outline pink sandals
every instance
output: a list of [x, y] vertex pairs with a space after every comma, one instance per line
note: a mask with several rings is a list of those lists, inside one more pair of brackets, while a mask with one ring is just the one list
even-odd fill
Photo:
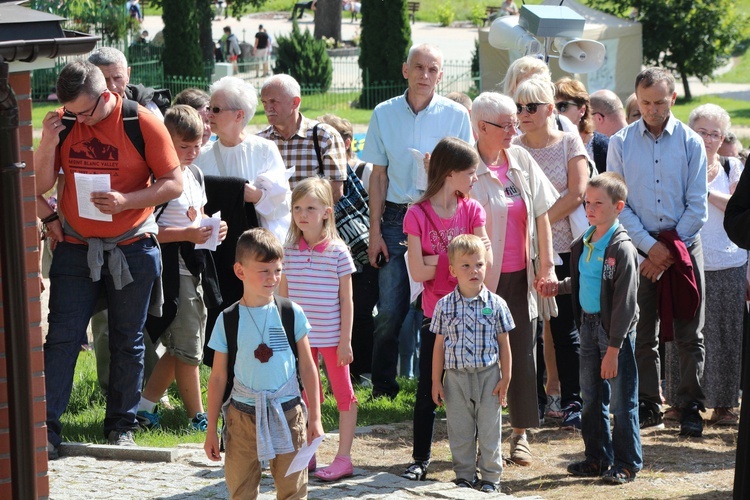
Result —
[[308, 467], [308, 472], [313, 472], [316, 470], [317, 466], [316, 459], [316, 455], [313, 455], [309, 462]]
[[353, 466], [350, 457], [336, 456], [333, 462], [327, 467], [315, 472], [314, 476], [320, 480], [328, 482], [336, 481], [345, 477], [349, 477], [353, 475]]

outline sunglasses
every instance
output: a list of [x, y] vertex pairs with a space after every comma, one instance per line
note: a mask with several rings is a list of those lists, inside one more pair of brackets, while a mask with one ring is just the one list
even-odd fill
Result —
[[220, 113], [223, 111], [235, 111], [238, 109], [236, 108], [223, 108], [217, 107], [213, 106], [215, 107], [207, 107], [208, 111], [215, 115]]
[[564, 101], [560, 101], [562, 102], [557, 102], [555, 105], [556, 109], [561, 113], [565, 113], [571, 105], [577, 108], [581, 107], [574, 102]]
[[505, 133], [509, 133], [510, 131], [514, 129], [518, 129], [520, 122], [516, 120], [504, 125], [497, 124], [489, 121], [483, 120], [486, 123], [498, 128], [503, 129]]
[[517, 114], [521, 114], [524, 109], [531, 115], [535, 114], [537, 111], [539, 106], [543, 106], [549, 103], [529, 103], [525, 105], [519, 104], [521, 103], [516, 103], [517, 109]]
[[96, 110], [104, 92], [102, 92], [97, 99], [95, 104], [93, 108], [92, 108], [90, 112], [82, 112], [78, 113], [70, 111], [67, 108], [63, 107], [64, 114], [75, 117], [81, 116], [82, 117], [92, 117]]

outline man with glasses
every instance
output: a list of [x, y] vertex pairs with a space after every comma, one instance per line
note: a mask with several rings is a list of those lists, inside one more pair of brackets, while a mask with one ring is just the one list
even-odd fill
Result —
[[[44, 347], [46, 378], [48, 453], [51, 458], [56, 458], [62, 430], [60, 419], [69, 402], [77, 356], [86, 338], [86, 328], [99, 296], [104, 293], [108, 298], [111, 364], [103, 435], [114, 445], [135, 446], [131, 432], [137, 428], [136, 414], [142, 386], [144, 348], [143, 329], [152, 289], [158, 283], [161, 257], [152, 233], [158, 232], [152, 208], [179, 196], [182, 190], [182, 177], [177, 156], [166, 128], [153, 114], [140, 107], [136, 110], [144, 141], [143, 156], [125, 133], [123, 99], [108, 90], [102, 72], [88, 61], [76, 61], [64, 66], [57, 81], [57, 95], [64, 107], [47, 114], [43, 121], [43, 135], [34, 156], [38, 192], [43, 193], [52, 188], [60, 172], [64, 181], [59, 198], [64, 237], [56, 246], [50, 273], [49, 330]], [[74, 122], [66, 139], [60, 144], [63, 117]]]
[[603, 89], [590, 94], [590, 109], [595, 131], [610, 137], [620, 130], [626, 127], [627, 123], [624, 108], [622, 103], [618, 96], [613, 92], [609, 90]]
[[[636, 78], [636, 97], [643, 117], [610, 137], [608, 156], [608, 170], [622, 174], [629, 188], [629, 195], [620, 219], [643, 258], [640, 268], [641, 278], [638, 292], [639, 320], [637, 326], [636, 351], [639, 379], [639, 416], [641, 428], [654, 427], [663, 428], [660, 391], [659, 331], [657, 327], [661, 318], [661, 334], [673, 332], [678, 351], [681, 378], [675, 403], [681, 408], [681, 424], [680, 435], [698, 437], [702, 436], [703, 422], [699, 410], [704, 410], [704, 396], [701, 384], [705, 354], [702, 330], [704, 321], [703, 253], [699, 232], [707, 218], [707, 159], [703, 143], [699, 135], [670, 114], [676, 99], [674, 76], [665, 69], [652, 67], [642, 71]], [[694, 315], [680, 315], [689, 308], [684, 298], [688, 287], [683, 287], [677, 295], [684, 302], [676, 303], [660, 296], [661, 284], [676, 279], [669, 269], [683, 270], [692, 264], [697, 310]], [[665, 302], [674, 309], [674, 318], [665, 316]], [[685, 257], [677, 261], [678, 249], [683, 249]]]
[[[276, 143], [287, 168], [296, 167], [289, 181], [292, 191], [300, 181], [319, 174], [322, 168], [323, 176], [330, 181], [335, 203], [343, 194], [343, 184], [347, 174], [347, 156], [345, 144], [338, 131], [329, 125], [306, 118], [300, 113], [301, 91], [299, 83], [289, 75], [281, 74], [272, 76], [265, 81], [261, 89], [261, 101], [265, 111], [269, 126], [257, 134], [261, 137]], [[320, 166], [314, 143], [313, 133], [316, 133], [322, 161]]]

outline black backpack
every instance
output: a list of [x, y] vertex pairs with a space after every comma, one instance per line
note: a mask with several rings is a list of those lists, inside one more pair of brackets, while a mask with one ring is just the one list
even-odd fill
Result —
[[[223, 311], [223, 319], [228, 349], [227, 376], [227, 383], [224, 395], [222, 401], [226, 402], [230, 396], [233, 387], [234, 377], [234, 368], [236, 360], [238, 347], [237, 344], [239, 317], [238, 301], [233, 304]], [[302, 387], [299, 371], [299, 363], [297, 346], [295, 338], [295, 323], [294, 312], [291, 300], [274, 294], [274, 301], [281, 317], [282, 325], [284, 329], [295, 360], [296, 374], [301, 391]]]
[[[142, 158], [145, 160], [145, 144], [140, 125], [138, 115], [138, 103], [132, 100], [124, 99], [122, 103], [123, 126], [127, 136]], [[69, 134], [73, 126], [77, 121], [77, 117], [72, 115], [64, 114], [61, 120], [63, 128], [59, 135], [59, 146], [61, 146]]]

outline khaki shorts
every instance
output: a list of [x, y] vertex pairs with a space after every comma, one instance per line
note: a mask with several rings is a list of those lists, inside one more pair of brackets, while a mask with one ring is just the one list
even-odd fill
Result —
[[197, 366], [202, 361], [207, 317], [207, 312], [204, 304], [202, 287], [199, 278], [191, 275], [180, 275], [180, 283], [179, 304], [176, 317], [159, 339], [169, 353], [185, 364]]

